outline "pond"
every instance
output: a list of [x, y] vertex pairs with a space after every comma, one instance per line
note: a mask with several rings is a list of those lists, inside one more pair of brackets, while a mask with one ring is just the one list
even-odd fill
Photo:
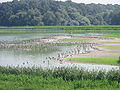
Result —
[[[75, 67], [89, 69], [100, 69], [110, 70], [114, 68], [115, 69], [120, 67], [108, 65], [102, 65], [90, 64], [78, 63], [74, 63], [64, 62], [63, 59], [68, 56], [70, 56], [73, 54], [77, 53], [81, 53], [85, 52], [82, 45], [80, 44], [68, 44], [50, 43], [46, 43], [40, 40], [47, 38], [47, 39], [56, 36], [60, 36], [58, 35], [64, 36], [69, 34], [58, 33], [52, 33], [48, 34], [43, 33], [45, 34], [6, 34], [0, 35], [0, 65], [3, 66], [12, 66], [29, 67], [34, 67], [32, 66], [46, 68], [63, 67]], [[71, 35], [75, 36], [85, 35], [83, 34], [70, 34]], [[88, 47], [87, 49], [91, 51], [93, 50], [92, 48]]]

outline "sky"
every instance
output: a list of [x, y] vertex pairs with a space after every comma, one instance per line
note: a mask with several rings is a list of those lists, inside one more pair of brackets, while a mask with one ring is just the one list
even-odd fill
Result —
[[[120, 0], [72, 0], [73, 2], [80, 3], [87, 3], [85, 4], [92, 3], [96, 3], [99, 4], [97, 3], [104, 4], [119, 4], [120, 6]], [[11, 0], [0, 0], [0, 2], [13, 1]], [[57, 0], [60, 1], [67, 1], [65, 0]]]

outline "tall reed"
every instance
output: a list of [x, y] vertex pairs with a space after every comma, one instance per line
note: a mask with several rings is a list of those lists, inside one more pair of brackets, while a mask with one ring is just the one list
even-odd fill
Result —
[[90, 71], [82, 69], [74, 68], [66, 68], [64, 67], [51, 69], [47, 69], [32, 67], [33, 68], [20, 67], [22, 68], [18, 67], [4, 67], [0, 66], [0, 74], [13, 74], [17, 75], [22, 74], [28, 75], [41, 76], [45, 78], [50, 77], [58, 78], [62, 78], [67, 81], [80, 80], [89, 80], [87, 79], [92, 80], [109, 80], [116, 81], [120, 82], [120, 69], [116, 70], [104, 71], [105, 70], [101, 71], [94, 70]]

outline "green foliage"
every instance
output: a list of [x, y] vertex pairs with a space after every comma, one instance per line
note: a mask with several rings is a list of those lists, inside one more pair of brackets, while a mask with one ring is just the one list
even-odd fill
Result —
[[71, 62], [81, 62], [90, 63], [103, 64], [107, 64], [116, 65], [120, 65], [119, 60], [118, 58], [110, 58], [104, 57], [106, 58], [73, 58], [72, 57]]
[[48, 77], [61, 78], [66, 81], [82, 80], [107, 80], [116, 81], [120, 82], [120, 69], [116, 70], [104, 71], [95, 70], [89, 71], [83, 69], [73, 68], [65, 68], [65, 67], [50, 69], [44, 69], [35, 67], [29, 68], [23, 67], [19, 68], [21, 67], [1, 67], [0, 65], [0, 74], [4, 74], [11, 75], [11, 74], [18, 75], [23, 74], [21, 75], [25, 75], [40, 76], [46, 78]]
[[0, 74], [0, 89], [2, 90], [6, 89], [4, 90], [80, 90], [78, 89], [83, 90], [104, 90], [102, 89], [107, 90], [119, 90], [120, 86], [120, 83], [119, 83], [116, 81], [98, 80], [78, 80], [70, 81], [66, 81], [61, 78], [56, 78], [50, 77], [44, 78], [40, 76], [24, 75], [23, 74], [19, 75], [12, 75], [4, 74]]
[[120, 70], [112, 70], [107, 72], [105, 71], [86, 71], [82, 69], [72, 68], [67, 68], [61, 67], [63, 68], [47, 69], [38, 68], [32, 67], [34, 68], [16, 67], [1, 67], [0, 65], [0, 89], [11, 90], [80, 90], [101, 90], [119, 90], [120, 88]]
[[64, 2], [53, 0], [15, 0], [13, 1], [0, 4], [0, 26], [44, 26], [42, 25], [49, 26], [71, 26], [76, 25], [74, 26], [85, 25], [120, 25], [120, 18], [119, 20], [120, 12], [120, 5], [111, 5], [93, 4], [86, 4], [80, 3], [80, 4], [72, 2], [71, 0]]
[[43, 25], [42, 18], [42, 16], [38, 9], [30, 9], [26, 12], [27, 11], [20, 11], [14, 15], [12, 15], [10, 16], [9, 20], [11, 24], [11, 25], [20, 26], [27, 26], [25, 25], [30, 26], [33, 25], [31, 26], [39, 25]]
[[111, 25], [120, 25], [120, 11], [115, 11], [111, 13], [111, 18], [112, 16], [111, 21]]

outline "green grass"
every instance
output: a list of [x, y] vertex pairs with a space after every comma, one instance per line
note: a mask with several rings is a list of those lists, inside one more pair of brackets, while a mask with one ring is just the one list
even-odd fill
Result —
[[97, 36], [108, 37], [116, 38], [120, 38], [120, 33], [116, 34], [108, 34], [104, 35], [106, 34], [101, 35], [97, 35]]
[[[108, 51], [109, 53], [120, 53], [120, 45], [103, 45], [99, 47], [103, 47], [110, 50]], [[117, 44], [117, 43], [112, 42], [110, 44]], [[107, 43], [107, 42], [106, 42]], [[119, 44], [119, 43], [118, 44]]]
[[120, 25], [116, 25], [115, 27], [115, 25], [107, 26], [108, 25], [104, 26], [100, 25], [102, 26], [20, 26], [16, 27], [18, 26], [14, 27], [0, 27], [0, 34], [12, 34], [16, 33], [14, 34], [25, 33], [78, 33], [76, 34], [81, 33], [100, 33], [104, 34], [107, 33], [112, 33], [116, 34], [120, 33]]
[[22, 68], [18, 67], [0, 67], [0, 76], [1, 74], [12, 75], [25, 75], [38, 76], [46, 78], [50, 77], [57, 78], [61, 78], [65, 81], [83, 80], [101, 80], [116, 81], [120, 82], [120, 69], [116, 70], [114, 70], [114, 69], [107, 72], [103, 70], [100, 71], [95, 69], [96, 70], [90, 70], [92, 71], [82, 69], [81, 67], [81, 69], [75, 68], [67, 68], [63, 67], [59, 68], [49, 69], [36, 68], [34, 67], [30, 68], [20, 67]]
[[44, 78], [40, 76], [24, 75], [14, 75], [0, 74], [0, 90], [119, 90], [120, 88], [120, 83], [119, 83], [116, 81], [99, 80], [79, 80], [69, 81], [65, 81], [61, 78], [54, 78], [52, 77]]
[[118, 70], [112, 70], [107, 72], [105, 71], [88, 71], [83, 69], [71, 68], [67, 68], [61, 67], [63, 68], [49, 69], [35, 68], [28, 68], [10, 67], [0, 67], [0, 90], [119, 90], [120, 88], [120, 69]]
[[116, 50], [114, 51], [107, 51], [110, 53], [120, 53], [120, 50]]
[[57, 41], [61, 42], [89, 42], [93, 40], [94, 39], [62, 39]]
[[100, 47], [102, 47], [112, 50], [120, 50], [120, 45], [103, 45]]
[[120, 42], [110, 42], [106, 41], [108, 42], [101, 42], [104, 44], [120, 44]]
[[105, 57], [107, 58], [71, 58], [71, 61], [69, 62], [76, 62], [89, 63], [102, 64], [107, 64], [116, 65], [120, 65], [119, 58], [109, 58]]

